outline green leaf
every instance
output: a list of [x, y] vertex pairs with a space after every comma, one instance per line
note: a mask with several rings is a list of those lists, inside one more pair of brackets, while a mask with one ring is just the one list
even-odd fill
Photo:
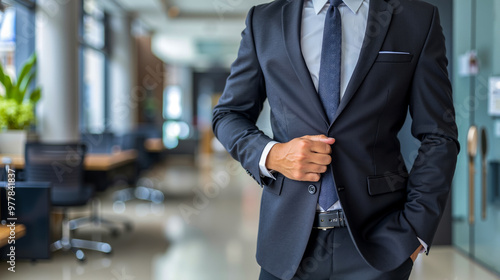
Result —
[[[21, 85], [24, 79], [28, 76], [31, 71], [33, 67], [36, 62], [36, 56], [34, 53], [24, 65], [19, 75], [18, 74], [17, 85]], [[29, 80], [29, 77], [28, 78]]]
[[17, 85], [19, 88], [19, 98], [22, 102], [26, 96], [25, 95], [31, 83], [35, 77], [36, 75], [36, 71], [33, 71], [25, 81], [21, 84], [18, 83]]
[[4, 75], [5, 77], [3, 66], [0, 62], [0, 84], [1, 82], [3, 86], [4, 84]]
[[11, 99], [15, 101], [17, 104], [21, 104], [22, 103], [22, 99], [20, 99], [19, 88], [15, 85], [14, 84], [11, 88]]
[[33, 104], [35, 104], [40, 100], [41, 96], [41, 89], [42, 88], [38, 87], [32, 91], [29, 97], [30, 102]]
[[14, 98], [12, 91], [13, 85], [12, 87], [12, 82], [11, 78], [7, 75], [4, 75], [4, 77], [3, 84], [5, 88], [6, 98], [6, 99], [10, 99]]

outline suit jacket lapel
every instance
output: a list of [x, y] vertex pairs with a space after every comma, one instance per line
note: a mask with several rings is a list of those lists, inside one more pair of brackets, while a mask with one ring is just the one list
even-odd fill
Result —
[[318, 94], [311, 79], [310, 74], [301, 52], [301, 28], [303, 5], [304, 0], [290, 0], [282, 7], [282, 24], [283, 36], [286, 48], [287, 54], [290, 60], [294, 70], [297, 76], [305, 90], [304, 95], [304, 104], [312, 103], [310, 104], [316, 109], [311, 112], [311, 116], [315, 114], [323, 120], [328, 127], [329, 122]]
[[331, 127], [335, 121], [345, 108], [365, 78], [375, 61], [381, 48], [387, 34], [393, 14], [393, 7], [384, 0], [370, 0], [369, 14], [367, 21], [367, 26], [364, 39], [363, 44], [358, 61], [345, 93], [339, 105], [339, 107], [332, 121]]

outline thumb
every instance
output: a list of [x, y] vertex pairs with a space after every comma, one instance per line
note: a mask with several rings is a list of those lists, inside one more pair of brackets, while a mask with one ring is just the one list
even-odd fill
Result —
[[332, 145], [331, 144], [335, 143], [335, 139], [333, 138], [328, 137], [324, 135], [307, 135], [302, 137], [302, 138], [307, 139], [313, 141], [317, 141], [322, 142], [328, 144]]

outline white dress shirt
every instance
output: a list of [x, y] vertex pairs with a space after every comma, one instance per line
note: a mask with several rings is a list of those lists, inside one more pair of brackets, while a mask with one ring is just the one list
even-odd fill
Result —
[[[369, 0], [343, 0], [344, 3], [340, 4], [339, 11], [341, 15], [342, 27], [341, 78], [341, 85], [340, 98], [342, 99], [343, 96], [357, 64], [362, 46], [366, 29], [369, 10]], [[328, 0], [305, 0], [302, 14], [301, 35], [301, 46], [302, 54], [317, 92], [318, 90], [320, 65], [322, 48], [324, 24], [327, 11], [330, 5]], [[272, 141], [267, 144], [262, 153], [259, 163], [261, 175], [275, 179], [265, 165], [270, 149], [279, 142]], [[340, 200], [327, 210], [334, 210], [341, 209]], [[418, 239], [425, 248], [420, 252], [427, 251], [427, 244], [419, 238]], [[318, 210], [323, 211], [323, 209], [318, 205]]]

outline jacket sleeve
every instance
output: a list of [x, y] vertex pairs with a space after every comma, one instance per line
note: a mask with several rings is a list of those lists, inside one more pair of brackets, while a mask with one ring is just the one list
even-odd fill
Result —
[[433, 19], [416, 68], [410, 98], [410, 113], [413, 119], [412, 128], [412, 133], [414, 137], [420, 140], [421, 144], [418, 154], [408, 179], [408, 191], [407, 200], [401, 218], [405, 220], [400, 222], [411, 225], [417, 236], [430, 246], [447, 201], [456, 165], [457, 155], [459, 151], [458, 136], [453, 105], [451, 84], [448, 77], [445, 41], [439, 19], [438, 10], [434, 8]]
[[260, 67], [255, 47], [252, 20], [255, 8], [254, 6], [248, 13], [246, 23], [246, 27], [242, 33], [242, 38], [237, 58], [231, 67], [231, 73], [227, 80], [225, 89], [218, 103], [214, 108], [212, 125], [215, 135], [234, 159], [239, 161], [249, 174], [261, 185], [263, 184], [259, 169], [259, 161], [264, 147], [272, 140], [257, 128], [256, 123], [262, 109], [266, 96], [263, 73]]

